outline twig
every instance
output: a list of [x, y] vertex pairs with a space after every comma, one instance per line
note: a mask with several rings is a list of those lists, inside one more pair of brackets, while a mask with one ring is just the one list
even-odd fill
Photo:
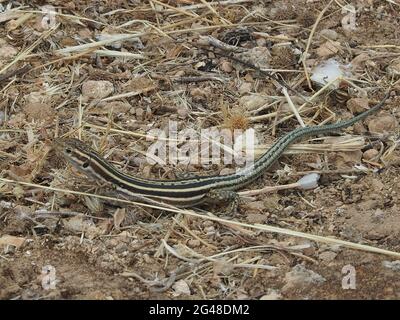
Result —
[[305, 125], [298, 111], [290, 97], [285, 87], [284, 89], [283, 87], [282, 91], [288, 103], [288, 104], [296, 118], [302, 127], [305, 127]]
[[[308, 103], [309, 101], [308, 99], [298, 92], [285, 83], [284, 81], [274, 74], [267, 72], [260, 68], [256, 66], [252, 63], [238, 58], [228, 53], [224, 52], [224, 49], [220, 52], [213, 50], [207, 48], [203, 45], [192, 42], [192, 45], [201, 49], [211, 52], [220, 56], [225, 57], [233, 61], [241, 64], [256, 71], [262, 75], [270, 79], [275, 81], [280, 85], [284, 87], [296, 95], [301, 97], [302, 99]], [[207, 38], [209, 41], [208, 43], [211, 45], [215, 44], [215, 41], [211, 41], [212, 37], [208, 36]]]
[[0, 82], [4, 81], [5, 80], [14, 76], [22, 76], [28, 72], [31, 68], [31, 66], [30, 65], [26, 65], [21, 68], [14, 70], [12, 70], [8, 72], [3, 75], [0, 75]]
[[307, 69], [306, 62], [307, 54], [311, 44], [311, 42], [317, 26], [319, 22], [322, 18], [324, 14], [334, 0], [331, 0], [320, 13], [317, 18], [310, 33], [310, 35], [308, 39], [305, 51], [304, 50], [302, 61], [304, 69], [305, 74], [309, 88], [312, 89], [312, 87], [309, 75]]
[[144, 207], [162, 210], [170, 212], [179, 213], [203, 219], [219, 222], [219, 223], [223, 222], [227, 224], [235, 225], [256, 230], [282, 234], [290, 236], [298, 237], [318, 242], [340, 245], [345, 247], [363, 251], [388, 255], [400, 258], [400, 253], [388, 250], [370, 246], [343, 240], [306, 233], [272, 226], [263, 224], [254, 224], [244, 223], [232, 220], [228, 220], [213, 216], [203, 215], [205, 214], [199, 214], [191, 210], [177, 208], [170, 205], [166, 208], [166, 204], [162, 203], [158, 205], [151, 204], [110, 197], [65, 189], [39, 185], [32, 183], [16, 181], [0, 177], [0, 181], [7, 183], [16, 184], [27, 186], [36, 187], [55, 192], [62, 192], [71, 194], [91, 196], [103, 199], [115, 201], [127, 204], [136, 205]]
[[227, 81], [227, 80], [215, 76], [207, 75], [206, 76], [190, 77], [180, 77], [175, 79], [171, 79], [175, 82], [184, 83], [188, 83], [192, 82], [197, 83], [197, 82], [214, 81], [218, 81], [222, 83], [228, 82]]

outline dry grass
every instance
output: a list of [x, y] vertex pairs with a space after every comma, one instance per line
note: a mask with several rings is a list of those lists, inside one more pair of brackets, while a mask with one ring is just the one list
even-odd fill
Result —
[[[52, 140], [59, 136], [73, 136], [88, 142], [114, 164], [126, 171], [148, 178], [173, 178], [176, 170], [187, 170], [204, 174], [220, 174], [222, 165], [205, 166], [180, 164], [150, 165], [144, 162], [146, 151], [155, 139], [171, 142], [174, 138], [154, 136], [149, 129], [164, 129], [168, 120], [178, 121], [178, 129], [190, 128], [197, 132], [210, 127], [236, 129], [254, 128], [262, 143], [256, 151], [257, 158], [271, 143], [272, 139], [298, 126], [317, 125], [337, 120], [342, 116], [338, 106], [333, 111], [326, 102], [330, 89], [330, 82], [320, 89], [311, 83], [307, 61], [321, 43], [324, 39], [317, 36], [321, 24], [338, 14], [339, 6], [334, 0], [316, 4], [320, 13], [310, 28], [303, 17], [278, 17], [269, 14], [267, 9], [249, 0], [228, 0], [217, 3], [182, 1], [165, 3], [156, 0], [138, 3], [135, 8], [102, 5], [101, 12], [77, 7], [57, 9], [54, 26], [45, 29], [40, 23], [43, 15], [39, 7], [29, 4], [0, 15], [2, 37], [19, 52], [0, 64], [1, 107], [4, 115], [0, 132], [0, 150], [2, 176], [0, 182], [3, 213], [1, 219], [13, 214], [16, 207], [26, 208], [28, 217], [43, 209], [42, 215], [32, 220], [32, 229], [51, 216], [60, 216], [64, 211], [91, 218], [98, 229], [102, 220], [115, 221], [115, 210], [109, 202], [136, 209], [146, 222], [138, 224], [123, 215], [121, 225], [99, 233], [98, 238], [126, 233], [151, 235], [154, 224], [160, 224], [161, 232], [151, 237], [153, 242], [145, 249], [167, 265], [171, 256], [194, 269], [177, 268], [172, 276], [163, 281], [146, 280], [139, 272], [126, 270], [120, 275], [134, 278], [160, 291], [167, 290], [179, 279], [196, 282], [215, 273], [215, 264], [223, 263], [235, 268], [257, 271], [278, 269], [266, 261], [265, 252], [276, 251], [303, 261], [317, 262], [295, 245], [281, 246], [267, 243], [278, 234], [278, 238], [301, 239], [396, 257], [400, 256], [394, 247], [381, 248], [332, 237], [325, 229], [321, 236], [315, 231], [296, 231], [296, 226], [288, 227], [246, 222], [246, 203], [242, 208], [242, 214], [231, 218], [217, 216], [213, 208], [186, 210], [160, 204], [147, 204], [109, 196], [104, 189], [67, 168], [50, 151]], [[346, 59], [346, 50], [355, 56], [367, 54], [369, 63], [361, 66], [350, 79], [344, 79], [350, 87], [375, 98], [399, 82], [379, 68], [399, 56], [399, 45], [381, 44], [377, 45], [361, 45], [338, 52]], [[361, 135], [354, 135], [343, 141], [316, 143], [317, 139], [294, 144], [285, 153], [304, 157], [319, 156], [321, 160], [329, 152], [357, 152], [367, 147], [370, 141]], [[253, 48], [262, 46], [264, 53], [274, 44], [301, 51], [302, 56], [290, 56], [290, 64], [268, 65], [266, 55], [252, 52]], [[107, 96], [86, 98], [81, 86], [91, 80], [108, 80], [114, 88]], [[385, 144], [381, 154], [384, 159], [390, 159], [400, 141], [393, 134], [389, 137], [377, 136]], [[303, 164], [293, 164], [294, 169], [284, 178], [289, 180], [298, 173], [315, 172]], [[225, 248], [223, 242], [225, 232], [233, 235], [241, 246]], [[93, 197], [106, 202], [95, 213], [84, 197]], [[206, 220], [215, 222], [212, 241], [201, 226]], [[379, 160], [363, 163], [371, 170], [384, 168], [385, 163]], [[272, 186], [269, 193], [297, 186], [292, 179], [286, 186]], [[256, 103], [252, 99], [247, 105], [241, 97], [255, 95], [264, 102]], [[338, 168], [316, 170], [324, 174], [341, 172]], [[190, 239], [200, 243], [196, 250], [187, 244]], [[392, 1], [385, 1], [385, 8], [396, 4]], [[212, 297], [200, 287], [203, 297]], [[229, 36], [229, 44], [220, 40]], [[88, 235], [82, 230], [81, 241]], [[269, 208], [263, 207], [260, 212], [267, 212]], [[165, 211], [176, 215], [164, 216]]]

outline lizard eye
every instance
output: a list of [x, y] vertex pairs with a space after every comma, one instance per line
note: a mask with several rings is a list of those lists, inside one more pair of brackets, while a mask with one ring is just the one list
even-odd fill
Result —
[[85, 161], [82, 165], [82, 166], [85, 170], [89, 165], [89, 161]]

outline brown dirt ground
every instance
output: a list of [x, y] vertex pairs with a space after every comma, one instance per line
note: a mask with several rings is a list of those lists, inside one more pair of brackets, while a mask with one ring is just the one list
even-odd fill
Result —
[[[15, 17], [5, 18], [5, 13], [0, 13], [0, 61], [1, 123], [0, 137], [1, 177], [40, 185], [89, 192], [102, 192], [93, 183], [69, 167], [50, 149], [52, 138], [78, 129], [80, 123], [91, 124], [82, 129], [82, 140], [101, 145], [110, 160], [128, 172], [154, 178], [173, 178], [174, 165], [148, 165], [142, 161], [150, 142], [126, 132], [145, 134], [151, 128], [162, 128], [168, 120], [178, 120], [178, 128], [190, 127], [197, 130], [221, 124], [233, 128], [254, 127], [262, 141], [270, 142], [299, 125], [293, 118], [278, 124], [274, 117], [254, 124], [240, 101], [251, 94], [281, 96], [272, 82], [260, 73], [212, 53], [194, 47], [200, 36], [212, 36], [248, 50], [257, 46], [271, 51], [270, 68], [296, 70], [300, 72], [281, 72], [282, 79], [305, 95], [311, 96], [299, 58], [292, 49], [304, 52], [313, 24], [329, 1], [251, 1], [214, 6], [214, 12], [204, 7], [167, 11], [158, 2], [134, 1], [96, 1], [96, 5], [89, 1], [49, 1], [62, 14], [55, 19], [60, 25], [45, 37], [48, 30], [42, 26], [41, 7], [46, 1], [27, 1], [26, 5], [35, 12], [16, 10]], [[259, 299], [264, 296], [287, 299], [400, 299], [399, 264], [390, 263], [398, 258], [335, 246], [286, 235], [254, 231], [247, 233], [210, 220], [163, 212], [159, 210], [101, 202], [81, 196], [10, 183], [0, 182], [0, 240], [8, 235], [26, 239], [21, 246], [0, 245], [0, 299]], [[364, 56], [354, 75], [359, 86], [367, 90], [371, 101], [377, 101], [389, 84], [394, 84], [391, 97], [381, 112], [371, 118], [388, 117], [393, 124], [384, 134], [370, 135], [369, 119], [345, 132], [365, 135], [367, 143], [352, 152], [305, 152], [283, 156], [271, 170], [247, 189], [294, 182], [302, 175], [298, 172], [314, 170], [318, 163], [324, 171], [317, 189], [305, 191], [291, 189], [276, 192], [240, 205], [239, 211], [232, 219], [246, 223], [260, 223], [359, 243], [400, 253], [400, 159], [398, 122], [400, 118], [399, 100], [400, 48], [400, 7], [388, 1], [352, 1], [357, 10], [355, 31], [345, 32], [340, 21], [346, 15], [335, 2], [329, 6], [317, 27], [310, 46], [308, 61], [312, 66], [332, 56], [345, 63]], [[121, 48], [107, 45], [106, 49], [143, 54], [144, 60], [107, 57], [83, 49], [64, 57], [55, 50], [94, 41], [99, 34], [141, 32], [138, 41], [124, 41]], [[336, 114], [336, 120], [350, 114], [350, 110], [324, 93], [317, 102], [318, 110], [302, 114], [305, 120], [317, 124], [332, 116], [328, 109]], [[81, 92], [88, 80], [109, 81], [114, 89], [108, 96], [136, 91], [135, 95], [105, 102]], [[334, 30], [337, 51], [324, 56], [320, 51], [326, 40], [320, 36], [323, 29]], [[342, 290], [342, 267], [352, 265], [356, 272], [356, 289]], [[44, 290], [42, 268], [49, 265], [55, 268], [55, 289]], [[177, 169], [217, 175], [222, 168], [178, 165]], [[187, 248], [207, 257], [235, 249], [245, 249], [210, 261], [195, 259]], [[212, 74], [224, 81], [178, 82], [179, 77], [198, 77]], [[189, 0], [167, 1], [172, 8], [202, 3]], [[232, 266], [239, 263], [276, 266], [274, 270]], [[362, 152], [374, 148], [381, 157], [367, 162]], [[163, 291], [150, 283], [154, 280], [169, 280], [170, 284]], [[11, 66], [4, 68], [31, 45], [32, 50]], [[163, 239], [176, 251], [176, 256], [161, 247]], [[360, 160], [368, 170], [364, 172], [353, 168]], [[304, 267], [302, 275], [294, 274], [298, 264]], [[26, 65], [31, 67], [21, 75], [16, 71]], [[190, 266], [184, 257], [198, 261]], [[112, 132], [109, 128], [120, 129], [126, 133]], [[269, 108], [251, 116], [269, 113]], [[81, 94], [83, 112], [78, 108]], [[14, 70], [16, 75], [3, 76]], [[204, 207], [215, 212], [219, 208]], [[263, 245], [263, 250], [251, 249]]]

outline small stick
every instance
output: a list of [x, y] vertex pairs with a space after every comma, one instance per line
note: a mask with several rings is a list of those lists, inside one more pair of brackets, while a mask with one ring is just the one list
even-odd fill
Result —
[[2, 75], [0, 75], [0, 82], [1, 82], [14, 76], [22, 76], [28, 72], [30, 71], [31, 67], [30, 65], [26, 65], [21, 68], [14, 70], [12, 70]]
[[302, 127], [305, 127], [305, 125], [298, 111], [290, 97], [288, 93], [286, 88], [284, 88], [283, 87], [282, 92], [285, 96], [289, 106], [296, 117], [296, 118]]
[[302, 62], [303, 66], [309, 88], [312, 89], [312, 87], [309, 75], [307, 70], [306, 61], [307, 54], [311, 44], [311, 42], [317, 26], [319, 22], [322, 18], [326, 11], [332, 3], [335, 0], [331, 0], [320, 13], [317, 18], [310, 33], [305, 50], [303, 54]]
[[[238, 58], [227, 53], [223, 51], [222, 52], [218, 52], [214, 50], [209, 49], [200, 44], [192, 43], [194, 46], [199, 48], [227, 58], [233, 61], [241, 64], [258, 72], [262, 75], [270, 79], [275, 81], [280, 85], [284, 87], [293, 93], [299, 96], [307, 103], [309, 102], [308, 99], [288, 85], [282, 80], [277, 76], [260, 68], [256, 66], [252, 63]], [[215, 41], [210, 41], [211, 37], [207, 37], [209, 41], [207, 42], [211, 45], [215, 44]], [[222, 48], [216, 47], [218, 48], [223, 50]], [[236, 48], [237, 52], [238, 48]]]

